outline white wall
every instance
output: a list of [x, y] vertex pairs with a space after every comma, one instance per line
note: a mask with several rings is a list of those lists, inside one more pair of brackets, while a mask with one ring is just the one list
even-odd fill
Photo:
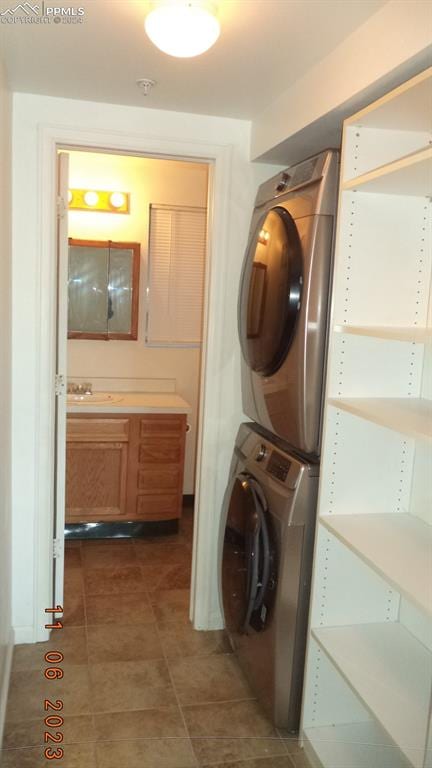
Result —
[[11, 627], [11, 411], [10, 407], [11, 395], [11, 229], [11, 137], [12, 103], [3, 66], [0, 59], [0, 746], [5, 711], [13, 638]]
[[254, 117], [252, 128], [251, 158], [281, 163], [288, 165], [324, 148], [339, 146], [343, 119], [429, 66], [431, 62], [431, 37], [432, 15], [430, 3], [420, 0], [390, 0], [324, 58], [291, 86], [275, 101]]
[[169, 154], [184, 157], [189, 154], [204, 160], [211, 156], [210, 147], [219, 147], [223, 161], [216, 160], [214, 171], [215, 181], [214, 236], [211, 256], [212, 286], [209, 303], [207, 360], [209, 373], [204, 383], [204, 426], [200, 488], [203, 504], [198, 563], [197, 624], [202, 627], [220, 625], [221, 619], [216, 584], [216, 552], [219, 515], [237, 426], [242, 419], [239, 366], [240, 354], [236, 330], [236, 312], [238, 281], [257, 182], [275, 173], [275, 167], [254, 167], [249, 161], [250, 124], [243, 121], [22, 94], [15, 94], [13, 134], [13, 237], [14, 261], [13, 284], [13, 370], [14, 374], [13, 413], [14, 442], [13, 461], [14, 536], [13, 541], [13, 622], [20, 642], [44, 637], [42, 597], [49, 594], [48, 548], [47, 519], [50, 497], [45, 485], [49, 466], [44, 466], [40, 456], [49, 456], [51, 393], [39, 385], [46, 375], [49, 362], [39, 351], [46, 346], [41, 334], [46, 322], [47, 284], [44, 272], [48, 256], [41, 248], [40, 204], [46, 161], [39, 152], [46, 125], [57, 136], [68, 136], [63, 143], [72, 144], [71, 136], [94, 147], [96, 130], [107, 137], [113, 149], [132, 147], [133, 142], [147, 145], [146, 153], [161, 154], [160, 146], [170, 146]]
[[[204, 164], [100, 153], [70, 152], [69, 163], [70, 188], [121, 190], [131, 192], [130, 215], [69, 211], [69, 236], [74, 238], [131, 242], [139, 242], [141, 246], [139, 325], [137, 341], [68, 340], [68, 377], [73, 380], [77, 378], [91, 381], [96, 377], [107, 379], [116, 378], [140, 380], [134, 388], [146, 389], [145, 379], [174, 379], [176, 391], [191, 404], [192, 412], [187, 418], [191, 428], [187, 435], [186, 446], [184, 494], [192, 494], [194, 490], [200, 358], [200, 348], [154, 348], [145, 346], [145, 336], [149, 209], [150, 203], [206, 207], [208, 188], [208, 166]], [[115, 388], [115, 380], [109, 388]]]

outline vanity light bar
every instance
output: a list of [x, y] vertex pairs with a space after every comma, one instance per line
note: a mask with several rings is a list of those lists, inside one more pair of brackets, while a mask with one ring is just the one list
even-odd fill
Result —
[[84, 189], [69, 189], [68, 200], [68, 209], [73, 210], [130, 214], [130, 194], [125, 192]]

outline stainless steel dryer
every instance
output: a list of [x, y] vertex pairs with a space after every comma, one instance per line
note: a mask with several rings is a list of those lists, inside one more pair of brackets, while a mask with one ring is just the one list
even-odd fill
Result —
[[318, 464], [302, 462], [275, 443], [270, 441], [258, 424], [241, 424], [237, 437], [228, 486], [225, 496], [219, 547], [220, 561], [220, 591], [227, 631], [238, 660], [258, 698], [276, 726], [295, 731], [299, 725], [307, 627], [318, 480]]
[[239, 303], [239, 330], [242, 353], [242, 388], [244, 413], [272, 433], [277, 435], [302, 454], [319, 456], [322, 399], [333, 236], [338, 180], [338, 152], [329, 150], [287, 169], [263, 184], [258, 190], [241, 280]]

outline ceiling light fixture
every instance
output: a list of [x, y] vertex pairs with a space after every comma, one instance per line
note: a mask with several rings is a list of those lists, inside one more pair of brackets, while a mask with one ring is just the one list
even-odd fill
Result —
[[218, 38], [220, 33], [220, 25], [216, 15], [216, 8], [214, 3], [201, 0], [160, 0], [145, 18], [145, 30], [150, 39], [160, 50], [169, 55], [182, 58], [192, 57], [202, 54], [212, 46]]

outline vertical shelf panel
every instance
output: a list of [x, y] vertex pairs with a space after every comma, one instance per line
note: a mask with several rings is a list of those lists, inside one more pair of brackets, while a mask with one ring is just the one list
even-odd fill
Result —
[[408, 197], [401, 195], [363, 194], [359, 192], [347, 191], [341, 193], [339, 208], [338, 233], [335, 264], [333, 325], [375, 325], [380, 326], [427, 327], [431, 262], [431, 204], [426, 198]]

